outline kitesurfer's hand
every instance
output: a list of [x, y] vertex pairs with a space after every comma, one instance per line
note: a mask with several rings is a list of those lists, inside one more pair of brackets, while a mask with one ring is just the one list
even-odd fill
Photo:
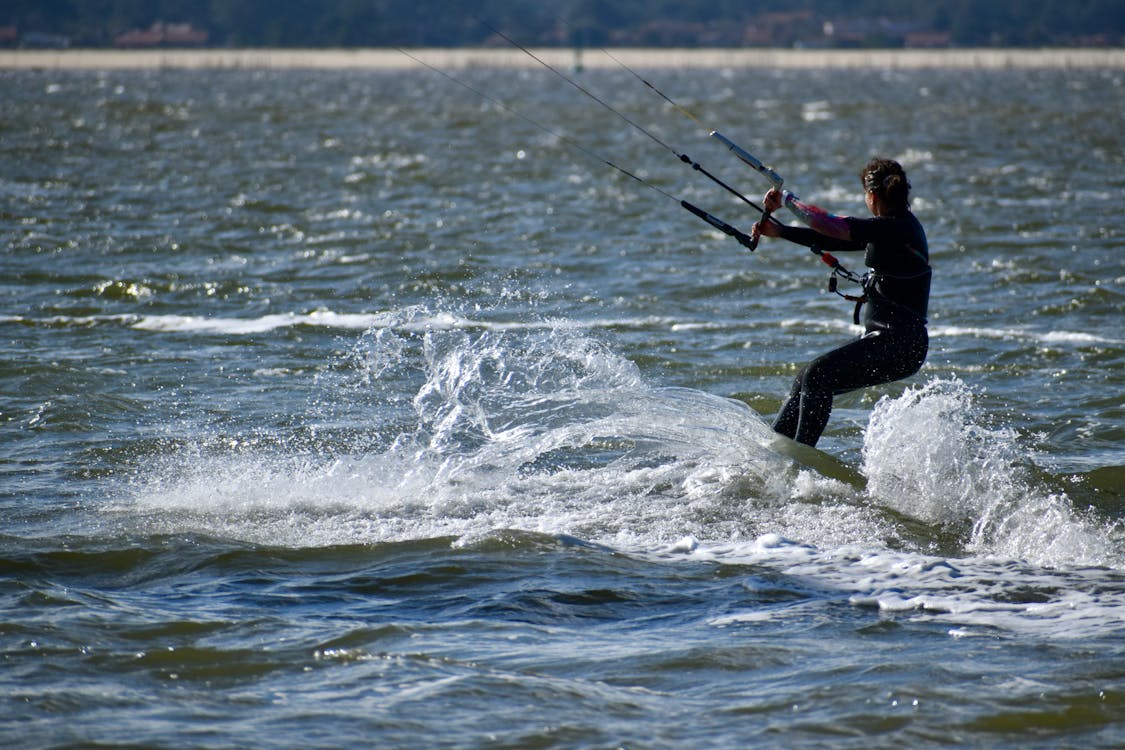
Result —
[[774, 188], [767, 192], [763, 200], [763, 206], [767, 212], [772, 213], [776, 212], [782, 207], [783, 201], [783, 196], [780, 190]]
[[765, 196], [763, 200], [763, 205], [765, 209], [764, 221], [757, 222], [752, 226], [751, 235], [755, 244], [760, 236], [775, 237], [780, 236], [780, 230], [779, 226], [776, 222], [766, 219], [766, 216], [775, 212], [782, 206], [782, 194], [776, 189], [771, 189]]
[[773, 221], [767, 221], [765, 222], [756, 222], [753, 226], [751, 232], [751, 236], [755, 238], [762, 236], [773, 237], [780, 237], [780, 225]]

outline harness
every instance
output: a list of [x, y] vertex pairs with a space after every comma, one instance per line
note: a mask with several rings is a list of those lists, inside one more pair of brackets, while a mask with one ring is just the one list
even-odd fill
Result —
[[[811, 251], [819, 255], [822, 261], [833, 269], [828, 281], [828, 291], [854, 303], [853, 322], [859, 326], [862, 306], [867, 302], [873, 294], [878, 294], [875, 288], [877, 283], [882, 279], [912, 280], [931, 274], [932, 270], [928, 264], [925, 269], [916, 274], [901, 276], [880, 272], [870, 271], [861, 276], [843, 266], [835, 256], [812, 246]], [[862, 294], [857, 295], [849, 294], [839, 291], [837, 282], [841, 278], [862, 288]], [[906, 311], [916, 317], [920, 317], [917, 312], [902, 304], [879, 293], [881, 299]]]

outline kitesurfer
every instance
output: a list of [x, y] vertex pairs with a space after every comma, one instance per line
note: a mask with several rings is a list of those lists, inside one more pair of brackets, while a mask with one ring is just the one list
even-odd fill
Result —
[[860, 172], [870, 218], [836, 216], [785, 191], [771, 190], [765, 195], [764, 206], [771, 213], [785, 204], [808, 228], [763, 221], [754, 224], [754, 236], [777, 237], [824, 252], [866, 251], [865, 263], [871, 270], [863, 279], [863, 296], [858, 298], [855, 320], [859, 322], [860, 305], [864, 305], [863, 335], [814, 359], [802, 369], [773, 425], [773, 430], [798, 442], [814, 447], [827, 424], [835, 395], [906, 378], [920, 370], [928, 352], [927, 313], [931, 276], [926, 235], [922, 226], [909, 208], [909, 181], [899, 162], [875, 157]]

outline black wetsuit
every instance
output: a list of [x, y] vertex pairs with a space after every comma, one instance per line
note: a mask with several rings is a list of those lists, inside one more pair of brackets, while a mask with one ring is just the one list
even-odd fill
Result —
[[865, 284], [864, 332], [860, 337], [813, 360], [798, 374], [789, 397], [776, 418], [772, 429], [803, 444], [815, 445], [828, 422], [834, 395], [905, 378], [918, 371], [926, 358], [928, 347], [926, 322], [931, 276], [925, 232], [912, 213], [899, 216], [865, 219], [847, 218], [852, 241], [838, 240], [809, 229], [785, 226], [780, 237], [800, 244], [831, 252], [866, 251], [865, 264], [872, 269]]

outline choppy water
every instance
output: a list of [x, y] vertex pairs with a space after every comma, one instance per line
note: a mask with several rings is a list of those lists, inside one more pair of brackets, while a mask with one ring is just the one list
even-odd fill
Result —
[[[419, 72], [29, 72], [0, 74], [0, 335], [0, 736], [7, 746], [674, 748], [976, 746], [1114, 748], [1125, 742], [1125, 362], [1122, 71], [652, 71], [661, 88], [779, 169], [797, 193], [846, 214], [863, 210], [856, 170], [874, 152], [899, 158], [909, 171], [935, 265], [930, 362], [912, 380], [840, 398], [822, 448], [862, 469], [860, 487], [805, 470], [769, 449], [769, 422], [800, 363], [852, 335], [849, 306], [824, 292], [825, 268], [803, 249], [769, 241], [753, 256], [667, 200], [432, 72]], [[474, 71], [464, 79], [660, 186], [748, 229], [754, 215], [547, 71]], [[712, 170], [757, 196], [766, 186], [624, 71], [589, 71], [582, 81]]]

